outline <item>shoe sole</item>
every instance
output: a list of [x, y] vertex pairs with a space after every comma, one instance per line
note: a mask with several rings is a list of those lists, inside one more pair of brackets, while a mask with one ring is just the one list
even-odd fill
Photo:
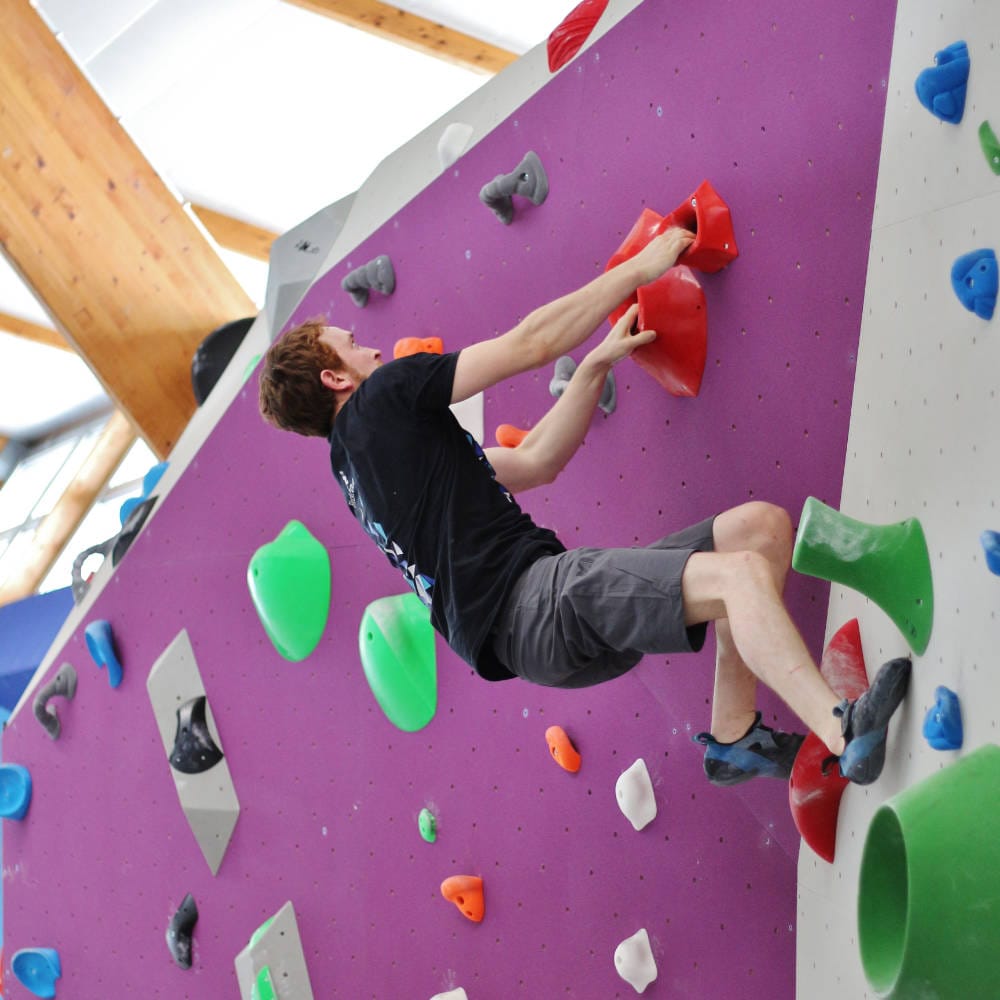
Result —
[[867, 723], [867, 731], [851, 739], [840, 759], [840, 769], [841, 775], [856, 784], [864, 785], [873, 783], [880, 775], [884, 765], [886, 740], [889, 721], [903, 700], [907, 691], [912, 668], [912, 662], [907, 657], [889, 661], [882, 667], [868, 691], [859, 699], [856, 710], [863, 713], [871, 705], [875, 717], [870, 720], [858, 719], [858, 723]]

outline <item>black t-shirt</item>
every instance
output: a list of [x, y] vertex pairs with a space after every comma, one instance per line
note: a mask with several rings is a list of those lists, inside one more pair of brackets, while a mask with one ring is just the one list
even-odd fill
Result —
[[494, 471], [475, 439], [462, 428], [449, 409], [458, 353], [443, 355], [419, 354], [385, 363], [365, 379], [336, 416], [330, 437], [332, 469], [356, 518], [431, 611], [431, 621], [453, 650], [489, 681], [513, 676], [496, 658], [487, 637], [512, 587], [525, 568], [544, 555], [565, 551], [554, 532], [536, 526], [495, 477]]

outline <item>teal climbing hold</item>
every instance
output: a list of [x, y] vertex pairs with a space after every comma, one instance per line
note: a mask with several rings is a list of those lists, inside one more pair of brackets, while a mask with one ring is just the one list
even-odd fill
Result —
[[793, 552], [792, 565], [796, 571], [851, 587], [872, 600], [888, 614], [917, 654], [923, 654], [929, 642], [933, 619], [933, 592], [930, 562], [924, 533], [920, 522], [913, 518], [895, 524], [874, 525], [855, 520], [829, 507], [812, 496], [805, 501]]
[[29, 770], [19, 764], [0, 764], [0, 817], [8, 819], [21, 820], [25, 815], [30, 804], [32, 792], [32, 781]]
[[265, 631], [280, 654], [288, 660], [302, 661], [313, 652], [322, 637], [328, 619], [331, 594], [331, 572], [329, 556], [325, 548], [300, 521], [291, 520], [273, 541], [259, 548], [250, 560], [247, 577], [251, 596]]
[[437, 697], [435, 641], [428, 610], [414, 592], [378, 599], [369, 605], [362, 619], [359, 635], [360, 656], [367, 680], [379, 705], [389, 720], [400, 729], [407, 732], [417, 731], [428, 724], [435, 714]]
[[61, 976], [61, 965], [58, 952], [51, 948], [24, 948], [15, 953], [11, 961], [11, 968], [16, 978], [34, 995], [44, 998], [52, 998], [56, 996], [56, 982]]

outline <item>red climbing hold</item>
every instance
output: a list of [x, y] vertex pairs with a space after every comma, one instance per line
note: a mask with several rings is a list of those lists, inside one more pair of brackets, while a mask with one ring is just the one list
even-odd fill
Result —
[[673, 227], [683, 228], [695, 233], [695, 240], [681, 255], [680, 260], [687, 266], [708, 273], [713, 273], [722, 269], [738, 256], [730, 210], [708, 180], [704, 180], [688, 199], [663, 219], [655, 236]]
[[[801, 836], [817, 855], [832, 864], [834, 859], [840, 801], [848, 780], [842, 777], [836, 765], [832, 765], [825, 776], [822, 769], [823, 761], [830, 756], [828, 748], [815, 734], [809, 732], [794, 762], [789, 788], [789, 803], [795, 824]], [[824, 654], [820, 669], [827, 682], [840, 697], [854, 700], [868, 689], [868, 681], [861, 644], [859, 624], [856, 618], [845, 624], [832, 638]]]
[[672, 395], [684, 397], [696, 396], [700, 388], [707, 355], [707, 311], [704, 293], [690, 269], [684, 266], [675, 266], [655, 281], [638, 289], [639, 314], [638, 321], [639, 329], [657, 331], [656, 340], [633, 351], [631, 357]]
[[608, 0], [582, 0], [549, 35], [547, 44], [548, 64], [550, 72], [554, 73], [571, 60], [577, 53], [587, 40], [607, 6]]
[[484, 917], [485, 908], [482, 878], [475, 876], [458, 875], [447, 878], [441, 885], [441, 892], [444, 898], [454, 903], [465, 917], [474, 922], [481, 922]]
[[[662, 216], [648, 208], [644, 209], [621, 245], [609, 260], [605, 270], [610, 270], [634, 256], [641, 250], [661, 231], [660, 226], [663, 220]], [[622, 302], [609, 316], [609, 321], [612, 326], [626, 313], [629, 307], [637, 302], [637, 297], [634, 293], [630, 298]]]

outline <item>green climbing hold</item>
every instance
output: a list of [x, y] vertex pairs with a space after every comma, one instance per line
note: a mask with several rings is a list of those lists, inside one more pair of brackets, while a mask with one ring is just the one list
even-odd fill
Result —
[[429, 809], [423, 808], [418, 817], [418, 825], [421, 836], [426, 842], [431, 843], [436, 842], [437, 836], [437, 828], [436, 819], [433, 813]]
[[278, 1000], [278, 996], [273, 983], [269, 966], [264, 966], [259, 972], [253, 985], [251, 993], [251, 1000]]
[[805, 501], [793, 552], [792, 565], [796, 571], [851, 587], [872, 600], [888, 614], [917, 654], [923, 654], [929, 642], [933, 619], [933, 592], [930, 561], [923, 529], [919, 521], [913, 518], [895, 524], [873, 525], [855, 520], [829, 507], [812, 496]]
[[247, 578], [252, 599], [265, 630], [278, 652], [287, 659], [299, 662], [311, 654], [321, 639], [328, 618], [331, 594], [331, 571], [329, 557], [324, 547], [301, 522], [292, 519], [273, 541], [263, 546], [255, 552], [249, 564]]
[[257, 944], [274, 922], [275, 918], [273, 916], [267, 920], [255, 931], [250, 940], [249, 945], [251, 948]]
[[978, 133], [981, 146], [987, 162], [994, 174], [1000, 175], [1000, 143], [989, 122], [984, 120], [979, 127]]
[[369, 605], [362, 619], [359, 635], [360, 656], [367, 680], [378, 703], [390, 722], [405, 732], [414, 732], [426, 726], [435, 715], [437, 695], [434, 629], [430, 623], [429, 611], [413, 592], [379, 599]]

